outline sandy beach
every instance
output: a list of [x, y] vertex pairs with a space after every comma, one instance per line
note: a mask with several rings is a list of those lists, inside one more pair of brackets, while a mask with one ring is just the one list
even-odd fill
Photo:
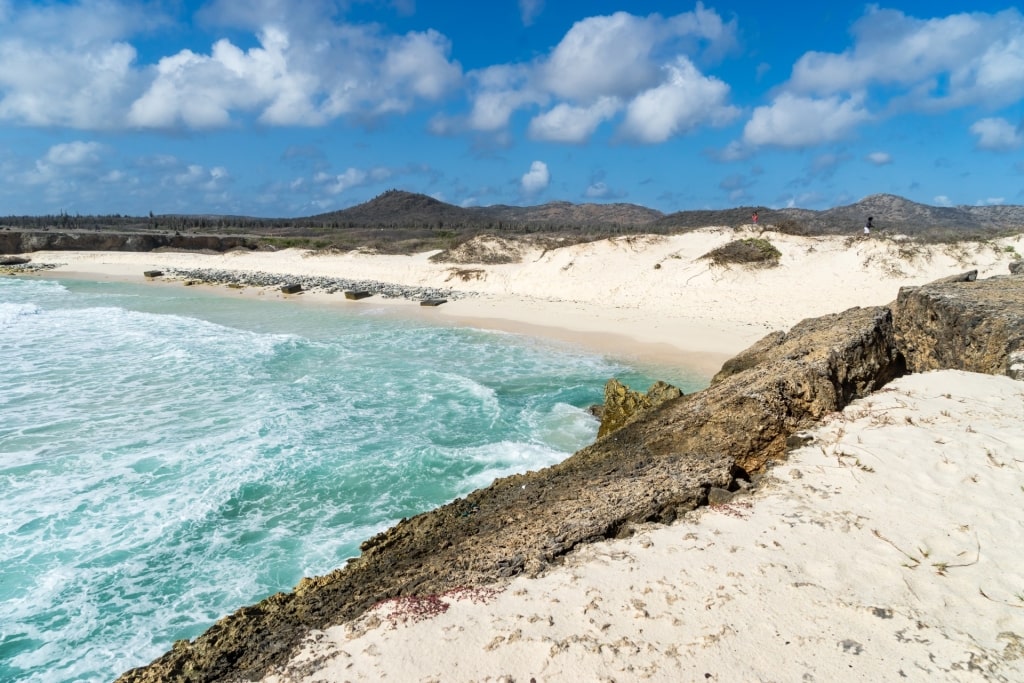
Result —
[[[537, 578], [519, 577], [491, 588], [384, 602], [354, 621], [313, 632], [288, 664], [272, 672], [265, 681], [784, 681], [881, 680], [1024, 681], [1024, 522], [1024, 384], [1013, 379], [950, 370], [906, 376], [835, 414], [808, 434], [808, 443], [768, 472], [758, 487], [726, 504], [698, 510], [669, 526], [645, 526], [632, 538], [589, 544]], [[1007, 263], [1024, 251], [1022, 236], [985, 243], [915, 247], [897, 240], [765, 235], [783, 254], [777, 268], [712, 267], [699, 256], [752, 230], [706, 229], [676, 237], [635, 236], [524, 254], [521, 263], [494, 265], [432, 263], [428, 255], [386, 256], [355, 253], [324, 255], [298, 251], [223, 254], [40, 252], [29, 255], [37, 263], [58, 263], [57, 275], [141, 280], [144, 269], [201, 268], [370, 279], [416, 286], [447, 287], [478, 294], [426, 309], [406, 300], [346, 300], [339, 294], [303, 292], [296, 301], [351, 306], [378, 306], [463, 324], [559, 339], [653, 362], [681, 364], [711, 376], [722, 362], [772, 330], [849, 307], [892, 303], [899, 289], [976, 268], [980, 278], [1007, 274]], [[279, 290], [223, 290], [232, 295], [283, 297]]]
[[[142, 279], [143, 271], [155, 269], [210, 269], [374, 280], [410, 286], [448, 288], [476, 294], [424, 311], [412, 302], [375, 297], [349, 302], [342, 295], [307, 292], [290, 296], [295, 300], [336, 305], [385, 307], [400, 314], [423, 315], [447, 322], [557, 339], [654, 365], [680, 365], [710, 377], [725, 360], [773, 330], [787, 329], [800, 320], [859, 306], [884, 305], [894, 300], [900, 286], [921, 284], [964, 270], [977, 269], [980, 277], [1006, 273], [1006, 264], [1024, 250], [1024, 237], [1018, 236], [985, 242], [921, 247], [898, 239], [846, 237], [800, 237], [747, 228], [708, 228], [676, 236], [626, 236], [551, 250], [525, 249], [517, 263], [495, 265], [436, 263], [429, 260], [433, 252], [405, 256], [368, 254], [359, 252], [325, 254], [295, 249], [273, 252], [232, 252], [214, 255], [170, 252], [36, 252], [29, 255], [35, 262], [59, 264], [54, 273], [95, 278]], [[715, 267], [699, 257], [735, 239], [761, 235], [781, 251], [780, 266], [772, 268]], [[232, 295], [285, 296], [275, 289], [230, 290]]]

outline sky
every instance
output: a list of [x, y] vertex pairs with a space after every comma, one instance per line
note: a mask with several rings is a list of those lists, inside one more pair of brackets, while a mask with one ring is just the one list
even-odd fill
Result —
[[636, 203], [666, 212], [739, 206], [829, 208], [885, 192], [934, 206], [1024, 204], [1024, 15], [1013, 5], [982, 0], [889, 2], [885, 4], [724, 2], [501, 0], [469, 3], [428, 0], [185, 0], [0, 1], [0, 215], [176, 213], [298, 217], [347, 208], [392, 189], [420, 192], [459, 206], [534, 205], [551, 201]]

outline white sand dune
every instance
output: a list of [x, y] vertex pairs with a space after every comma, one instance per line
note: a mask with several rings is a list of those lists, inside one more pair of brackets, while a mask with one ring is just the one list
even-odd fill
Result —
[[[409, 314], [422, 314], [456, 323], [556, 338], [640, 359], [684, 364], [711, 376], [722, 362], [772, 330], [787, 329], [800, 320], [859, 306], [885, 304], [894, 300], [900, 286], [920, 284], [957, 272], [978, 268], [980, 277], [1005, 273], [1014, 253], [1024, 253], [1024, 236], [957, 245], [921, 247], [900, 240], [833, 237], [800, 237], [753, 230], [752, 226], [741, 230], [709, 228], [677, 236], [626, 236], [547, 251], [529, 249], [520, 263], [497, 265], [459, 265], [431, 263], [426, 253], [409, 256], [370, 255], [358, 252], [323, 255], [301, 250], [224, 254], [100, 252], [37, 252], [29, 255], [36, 261], [62, 264], [58, 271], [67, 274], [79, 272], [89, 276], [140, 278], [144, 269], [205, 268], [375, 280], [413, 286], [445, 287], [479, 293], [478, 297], [455, 300], [435, 309], [414, 312], [408, 301], [395, 304]], [[713, 267], [699, 257], [734, 239], [757, 235], [767, 238], [783, 253], [778, 268]], [[348, 303], [339, 295], [324, 297], [305, 292], [300, 298], [367, 307], [391, 305], [377, 297]], [[267, 290], [265, 296], [281, 296], [279, 292]]]
[[355, 621], [312, 634], [300, 655], [265, 681], [823, 681], [1024, 681], [1024, 521], [1024, 383], [1003, 377], [944, 371], [905, 377], [853, 405], [813, 432], [816, 439], [773, 470], [761, 490], [729, 504], [697, 511], [676, 525], [646, 528], [633, 538], [589, 545], [538, 579], [517, 578], [495, 592], [457, 592], [415, 605], [400, 601], [384, 603]]

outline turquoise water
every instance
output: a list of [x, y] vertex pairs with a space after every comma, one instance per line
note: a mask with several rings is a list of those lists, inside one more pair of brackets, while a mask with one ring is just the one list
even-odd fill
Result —
[[371, 304], [342, 310], [229, 297], [185, 288], [0, 277], [0, 681], [107, 681], [162, 654], [178, 639], [194, 637], [228, 612], [294, 586], [301, 577], [326, 573], [357, 553], [360, 541], [406, 517], [438, 506], [507, 474], [550, 466], [593, 440], [598, 425], [584, 408], [602, 400], [603, 384], [612, 375], [644, 390], [655, 376], [692, 389], [702, 381], [679, 370], [640, 371], [607, 358], [519, 336], [395, 319]]

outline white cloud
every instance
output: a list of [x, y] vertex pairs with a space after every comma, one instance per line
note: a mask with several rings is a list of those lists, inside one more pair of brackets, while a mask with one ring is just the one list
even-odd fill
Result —
[[[602, 122], [614, 117], [609, 102], [623, 102], [648, 94], [635, 105], [634, 122], [628, 129], [637, 139], [672, 135], [700, 122], [715, 121], [732, 112], [717, 97], [718, 91], [729, 93], [723, 82], [701, 76], [685, 54], [696, 52], [701, 44], [710, 53], [721, 52], [735, 45], [735, 23], [724, 23], [718, 14], [698, 3], [694, 11], [668, 17], [653, 14], [643, 18], [624, 12], [585, 18], [575, 23], [548, 55], [529, 63], [497, 65], [471, 73], [475, 88], [471, 93], [472, 109], [465, 123], [474, 130], [496, 132], [505, 128], [516, 110], [533, 106], [546, 106], [555, 99], [553, 107], [533, 118], [529, 133], [539, 139], [582, 143]], [[697, 104], [681, 103], [679, 89], [684, 86], [703, 99]], [[660, 101], [674, 107], [668, 116], [651, 111]], [[436, 129], [449, 133], [452, 127], [438, 123]], [[583, 117], [579, 122], [572, 122], [571, 116]], [[707, 111], [698, 111], [703, 104], [708, 106]]]
[[875, 151], [866, 155], [866, 159], [871, 163], [877, 166], [887, 165], [893, 162], [890, 153], [879, 151]]
[[686, 57], [678, 57], [675, 63], [666, 67], [667, 78], [664, 83], [640, 94], [629, 103], [621, 131], [628, 137], [646, 143], [660, 143], [677, 134], [687, 132], [701, 124], [722, 125], [734, 119], [739, 113], [736, 108], [725, 104], [729, 90], [728, 86], [720, 80], [702, 75]]
[[901, 106], [926, 109], [973, 105], [997, 106], [1017, 101], [1024, 93], [1024, 18], [1017, 9], [1010, 9], [994, 14], [966, 13], [925, 20], [907, 16], [900, 11], [879, 9], [875, 5], [853, 26], [854, 46], [841, 53], [808, 52], [796, 62], [786, 88], [794, 92], [824, 95], [857, 91], [873, 85], [899, 85], [909, 91], [900, 101]]
[[74, 141], [74, 142], [58, 144], [51, 147], [48, 151], [45, 158], [47, 162], [60, 166], [73, 166], [90, 165], [97, 162], [103, 147], [100, 143], [92, 142]]
[[523, 175], [521, 179], [521, 187], [524, 193], [528, 195], [536, 194], [547, 188], [550, 182], [550, 174], [547, 165], [541, 161], [534, 161], [531, 165], [530, 170]]
[[531, 119], [528, 130], [530, 137], [541, 140], [571, 143], [578, 143], [586, 141], [601, 123], [615, 115], [622, 106], [616, 98], [606, 97], [587, 107], [578, 107], [563, 103], [557, 105], [550, 110]]
[[944, 195], [938, 195], [933, 198], [933, 200], [937, 206], [948, 207], [952, 206], [953, 204], [951, 200], [948, 196]]
[[522, 22], [524, 26], [531, 26], [544, 8], [544, 0], [519, 0], [519, 7]]
[[475, 72], [471, 76], [479, 89], [473, 97], [473, 106], [467, 122], [471, 129], [481, 131], [497, 131], [506, 127], [514, 111], [528, 105], [543, 105], [549, 100], [548, 95], [535, 88], [532, 83], [532, 71], [524, 65], [498, 65]]
[[1002, 118], [987, 118], [976, 121], [970, 128], [970, 132], [978, 137], [977, 146], [982, 149], [1001, 151], [1012, 150], [1024, 144], [1024, 126], [1016, 126]]
[[587, 187], [584, 193], [585, 197], [590, 198], [604, 198], [610, 195], [611, 191], [607, 184], [602, 181], [593, 183]]
[[775, 145], [783, 147], [803, 147], [838, 140], [849, 134], [857, 124], [869, 120], [872, 116], [862, 107], [862, 98], [857, 96], [844, 99], [837, 96], [820, 99], [799, 96], [788, 93], [781, 93], [770, 106], [757, 107], [744, 129], [743, 142], [754, 145]]

